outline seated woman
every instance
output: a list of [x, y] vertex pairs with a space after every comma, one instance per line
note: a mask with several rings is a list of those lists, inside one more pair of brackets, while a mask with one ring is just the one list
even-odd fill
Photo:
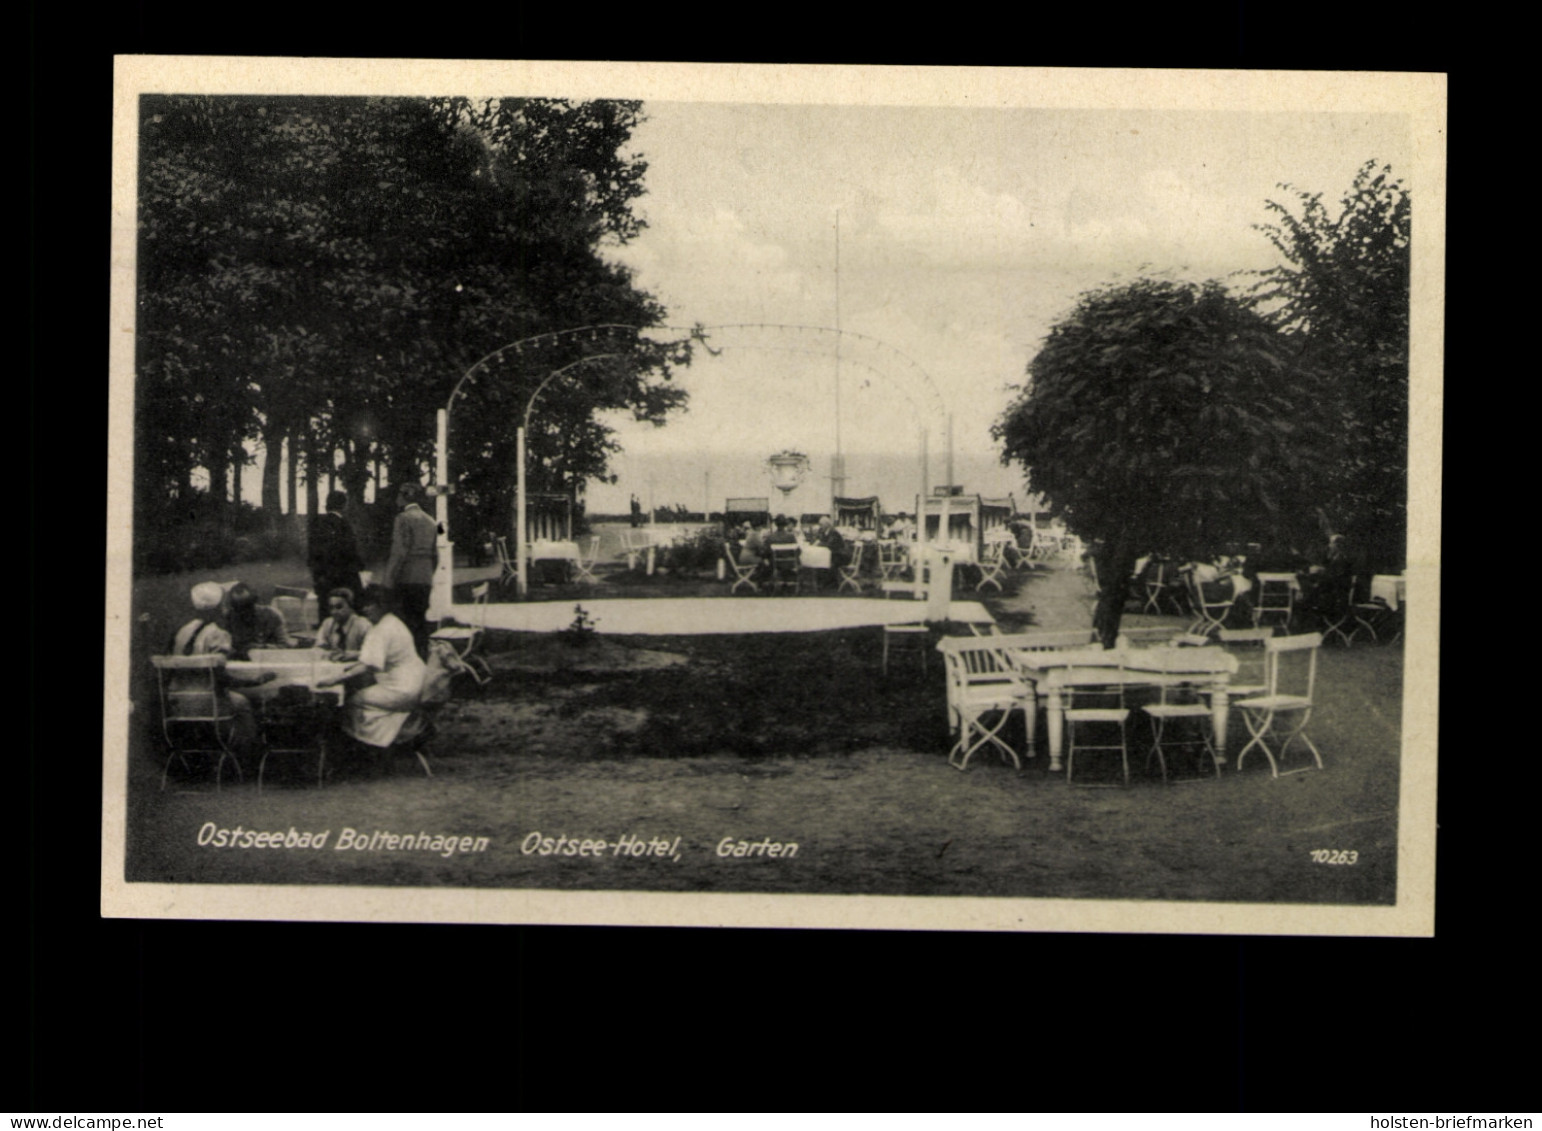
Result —
[[228, 609], [227, 626], [231, 641], [231, 658], [246, 660], [252, 648], [291, 648], [295, 644], [288, 634], [281, 615], [271, 607], [258, 604], [256, 595], [246, 583], [237, 581], [225, 596]]
[[322, 623], [315, 646], [327, 652], [329, 660], [347, 662], [357, 660], [364, 640], [371, 627], [370, 622], [353, 610], [354, 593], [346, 587], [332, 589], [327, 597], [328, 617]]
[[[170, 644], [169, 654], [176, 656], [195, 656], [218, 655], [234, 659], [232, 636], [219, 622], [219, 611], [225, 596], [224, 589], [216, 582], [203, 582], [193, 587], [190, 594], [195, 616], [177, 630]], [[261, 743], [252, 705], [247, 696], [229, 689], [234, 686], [253, 685], [269, 682], [273, 677], [270, 673], [248, 684], [222, 671], [218, 674], [218, 694], [234, 715], [232, 745], [239, 751], [255, 750]], [[210, 713], [207, 676], [197, 672], [181, 671], [174, 674], [167, 689], [172, 702], [181, 704], [194, 714]]]
[[374, 683], [349, 693], [344, 731], [366, 745], [383, 748], [393, 744], [412, 710], [419, 705], [426, 669], [418, 654], [411, 632], [395, 613], [388, 611], [386, 589], [370, 584], [360, 599], [361, 611], [372, 626], [363, 642], [358, 659], [335, 678], [317, 680], [317, 688], [332, 686], [361, 675], [372, 674]]

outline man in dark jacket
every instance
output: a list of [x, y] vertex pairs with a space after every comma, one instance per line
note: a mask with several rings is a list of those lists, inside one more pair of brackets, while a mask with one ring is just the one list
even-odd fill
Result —
[[323, 621], [328, 595], [338, 588], [346, 588], [355, 595], [363, 591], [360, 573], [364, 565], [353, 531], [343, 515], [347, 505], [347, 494], [340, 490], [333, 490], [327, 497], [327, 513], [315, 517], [310, 530], [308, 542], [308, 562]]

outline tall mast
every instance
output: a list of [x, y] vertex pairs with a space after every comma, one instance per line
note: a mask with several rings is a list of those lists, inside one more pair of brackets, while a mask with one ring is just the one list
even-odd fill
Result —
[[840, 212], [837, 208], [835, 218], [835, 381], [834, 397], [835, 419], [835, 453], [832, 459], [831, 474], [831, 512], [834, 519], [836, 509], [834, 498], [844, 495], [845, 473], [842, 449], [840, 383], [841, 351], [840, 253]]

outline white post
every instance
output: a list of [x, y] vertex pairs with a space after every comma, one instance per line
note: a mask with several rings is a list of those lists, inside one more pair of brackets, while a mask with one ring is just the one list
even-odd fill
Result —
[[[954, 550], [949, 531], [949, 506], [951, 487], [950, 483], [945, 485], [940, 507], [938, 539], [928, 554], [929, 580], [927, 594], [927, 620], [938, 623], [947, 619], [951, 597]], [[951, 480], [952, 463], [951, 436], [951, 416], [947, 423], [948, 430], [947, 469]]]
[[[953, 463], [953, 426], [951, 413], [947, 418], [946, 445], [946, 475], [947, 481], [941, 507], [941, 513], [939, 521], [939, 537], [942, 542], [951, 546], [952, 542], [949, 529], [950, 503], [954, 470]], [[951, 575], [947, 581], [951, 589]]]
[[517, 461], [519, 472], [517, 484], [516, 549], [517, 595], [523, 599], [528, 593], [526, 531], [527, 494], [526, 433], [524, 426], [517, 428]]
[[440, 533], [437, 540], [437, 562], [432, 585], [428, 618], [441, 621], [451, 614], [453, 601], [453, 543], [450, 539], [448, 508], [448, 409], [439, 409], [436, 418], [436, 517]]
[[925, 499], [929, 490], [927, 483], [929, 476], [929, 432], [923, 427], [921, 434], [921, 485], [917, 500], [915, 520], [917, 524], [916, 539], [918, 543], [926, 543]]

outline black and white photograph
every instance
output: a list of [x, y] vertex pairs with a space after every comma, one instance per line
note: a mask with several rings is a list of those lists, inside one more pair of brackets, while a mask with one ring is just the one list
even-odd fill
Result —
[[1446, 80], [1433, 74], [122, 58], [116, 78], [102, 909], [108, 917], [1417, 936], [1434, 932]]

